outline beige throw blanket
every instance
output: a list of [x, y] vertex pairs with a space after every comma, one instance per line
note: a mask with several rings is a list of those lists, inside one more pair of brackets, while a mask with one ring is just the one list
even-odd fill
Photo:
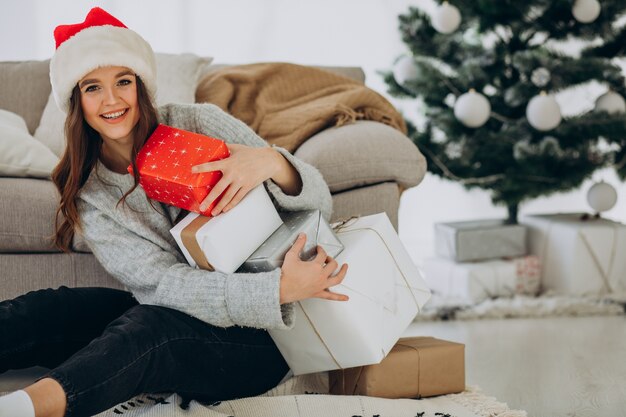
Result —
[[382, 122], [399, 130], [406, 134], [406, 126], [402, 117], [386, 99], [357, 81], [322, 69], [285, 63], [262, 63], [228, 67], [222, 68], [210, 73], [201, 80], [196, 91], [196, 101], [213, 103], [245, 123], [270, 144], [274, 144], [293, 152], [307, 139], [316, 133], [330, 126], [339, 126], [362, 119]]

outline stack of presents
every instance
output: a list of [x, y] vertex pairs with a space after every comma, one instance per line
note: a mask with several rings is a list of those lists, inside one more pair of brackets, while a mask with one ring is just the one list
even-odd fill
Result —
[[233, 209], [214, 217], [208, 216], [218, 199], [201, 212], [200, 204], [221, 177], [221, 172], [191, 173], [191, 167], [200, 163], [227, 158], [228, 150], [223, 141], [160, 124], [137, 156], [140, 184], [148, 197], [190, 211], [170, 230], [191, 267], [228, 273], [269, 271], [282, 266], [283, 259], [299, 233], [306, 233], [306, 245], [299, 257], [305, 261], [314, 258], [318, 244], [340, 264], [346, 263], [350, 266], [344, 280], [332, 290], [349, 296], [349, 301], [341, 302], [312, 298], [295, 303], [297, 320], [292, 330], [269, 330], [271, 336], [295, 375], [329, 371], [330, 392], [336, 394], [363, 395], [391, 398], [413, 398], [460, 392], [465, 389], [464, 364], [464, 345], [428, 337], [400, 338], [432, 294], [411, 259], [385, 213], [356, 217], [329, 225], [318, 210], [277, 213], [263, 185], [251, 190]]
[[626, 292], [626, 225], [583, 213], [529, 215], [524, 217], [519, 224], [510, 224], [497, 220], [485, 220], [435, 224], [435, 245], [437, 257], [424, 260], [424, 276], [429, 287], [443, 304], [464, 305], [475, 305], [487, 299], [523, 295], [533, 296], [542, 293], [565, 295], [601, 295]]

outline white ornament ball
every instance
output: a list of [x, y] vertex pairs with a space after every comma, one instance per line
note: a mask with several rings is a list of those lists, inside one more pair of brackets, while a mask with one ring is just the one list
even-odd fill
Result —
[[609, 91], [602, 95], [596, 100], [595, 107], [596, 111], [605, 111], [611, 114], [618, 114], [626, 112], [626, 102], [623, 97], [619, 94], [613, 91]]
[[490, 104], [486, 97], [479, 93], [471, 89], [470, 91], [460, 96], [456, 101], [454, 107], [454, 114], [457, 119], [466, 126], [472, 128], [476, 128], [482, 126], [489, 118], [491, 110]]
[[531, 126], [540, 131], [547, 131], [553, 129], [559, 125], [562, 119], [560, 108], [554, 97], [553, 97], [543, 93], [532, 98], [529, 102], [526, 109], [526, 116]]
[[461, 22], [461, 15], [459, 11], [455, 6], [451, 5], [447, 2], [445, 2], [436, 9], [431, 17], [431, 23], [434, 29], [443, 34], [448, 34], [454, 32], [459, 26]]
[[576, 20], [582, 23], [590, 23], [597, 19], [600, 13], [601, 7], [600, 3], [596, 0], [576, 0], [572, 8], [572, 14]]
[[587, 197], [588, 204], [597, 212], [602, 212], [607, 211], [614, 207], [617, 201], [617, 193], [614, 187], [603, 181], [596, 183], [588, 190]]
[[398, 60], [394, 66], [393, 70], [393, 74], [394, 78], [399, 85], [404, 85], [408, 81], [414, 80], [418, 78], [420, 74], [419, 70], [415, 63], [413, 58], [409, 56], [403, 56]]

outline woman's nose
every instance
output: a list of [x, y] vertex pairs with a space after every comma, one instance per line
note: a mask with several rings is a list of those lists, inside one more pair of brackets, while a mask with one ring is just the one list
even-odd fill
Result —
[[114, 88], [105, 88], [104, 91], [104, 102], [107, 104], [113, 104], [117, 102], [118, 100], [118, 96]]

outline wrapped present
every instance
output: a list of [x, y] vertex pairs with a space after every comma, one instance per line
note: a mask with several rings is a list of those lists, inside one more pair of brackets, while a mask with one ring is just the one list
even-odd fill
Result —
[[348, 271], [342, 283], [331, 288], [332, 291], [348, 295], [349, 301], [335, 301], [311, 298], [295, 303], [297, 321], [291, 330], [268, 330], [271, 336], [295, 375], [373, 364], [378, 363], [385, 357], [430, 297], [430, 292], [425, 284], [385, 213], [380, 213], [351, 220], [342, 225], [334, 225], [336, 234], [345, 249], [335, 258], [339, 264], [348, 263]]
[[526, 235], [526, 229], [523, 225], [515, 224], [506, 224], [501, 220], [479, 220], [475, 221], [469, 221], [435, 224], [435, 248], [437, 255], [459, 262], [493, 259], [504, 257], [519, 257], [527, 254]]
[[319, 209], [293, 212], [284, 212], [280, 213], [283, 222], [265, 242], [252, 253], [242, 266], [242, 271], [254, 272], [269, 271], [282, 266], [286, 253], [293, 245], [299, 233], [305, 233], [307, 237], [305, 246], [300, 256], [304, 260], [309, 260], [316, 255], [318, 244], [326, 251], [328, 255], [334, 258], [343, 250], [343, 246], [334, 234], [328, 223], [323, 218]]
[[191, 266], [228, 273], [235, 272], [254, 250], [266, 240], [275, 230], [281, 226], [282, 222], [262, 183], [253, 189], [232, 209], [215, 217], [202, 216], [196, 213], [190, 213], [179, 222], [175, 227], [170, 230], [188, 262]]
[[385, 359], [379, 364], [333, 371], [329, 372], [329, 386], [331, 394], [342, 395], [359, 395], [394, 399], [403, 398], [420, 398], [461, 392], [465, 390], [465, 377], [464, 348], [463, 344], [427, 337], [401, 338]]
[[477, 304], [489, 298], [504, 297], [510, 297], [516, 294], [527, 295], [535, 295], [540, 291], [541, 269], [539, 258], [533, 255], [524, 257], [476, 262], [459, 263], [443, 258], [429, 258], [424, 261], [423, 268], [424, 277], [431, 290], [445, 298], [446, 302], [451, 302], [457, 304]]
[[[140, 176], [140, 184], [149, 198], [190, 211], [208, 216], [221, 197], [216, 198], [204, 211], [200, 211], [199, 206], [222, 176], [221, 170], [201, 173], [192, 173], [191, 169], [194, 165], [226, 158], [230, 155], [226, 145], [222, 140], [160, 124], [148, 139], [137, 155], [136, 162]], [[133, 174], [132, 166], [128, 166], [128, 172]]]
[[580, 295], [588, 294], [593, 295], [626, 291], [626, 229], [626, 225], [601, 218], [590, 218], [585, 221], [582, 213], [569, 213], [567, 214], [537, 215], [523, 217], [522, 222], [529, 227], [529, 251], [540, 258], [542, 263], [542, 289], [561, 294]]

